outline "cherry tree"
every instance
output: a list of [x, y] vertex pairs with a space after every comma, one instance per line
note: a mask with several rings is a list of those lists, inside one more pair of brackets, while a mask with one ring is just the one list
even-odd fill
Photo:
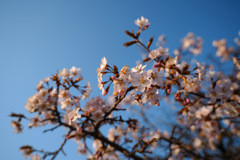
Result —
[[[21, 146], [20, 150], [26, 158], [35, 160], [44, 159], [56, 159], [60, 152], [64, 153], [64, 147], [68, 141], [74, 140], [79, 146], [77, 150], [88, 159], [171, 159], [240, 159], [240, 122], [240, 42], [239, 35], [234, 40], [236, 46], [228, 47], [226, 39], [214, 40], [212, 45], [216, 48], [216, 56], [221, 58], [221, 62], [231, 66], [232, 70], [227, 72], [213, 69], [215, 64], [203, 64], [191, 58], [202, 53], [203, 39], [189, 32], [181, 41], [181, 46], [169, 54], [169, 49], [165, 47], [166, 41], [165, 36], [159, 36], [157, 43], [157, 47], [152, 50], [153, 37], [149, 39], [148, 43], [144, 44], [140, 37], [149, 27], [150, 23], [148, 19], [142, 17], [134, 22], [138, 27], [138, 31], [124, 31], [132, 40], [124, 44], [125, 48], [136, 44], [147, 52], [143, 57], [142, 62], [131, 68], [126, 64], [121, 68], [107, 61], [107, 58], [103, 57], [97, 70], [98, 86], [103, 96], [90, 97], [91, 89], [90, 83], [82, 84], [83, 77], [80, 68], [73, 67], [69, 69], [65, 68], [49, 77], [42, 80], [37, 84], [36, 93], [30, 97], [26, 103], [25, 109], [34, 116], [30, 117], [13, 112], [10, 116], [14, 118], [12, 125], [17, 133], [21, 133], [23, 129], [21, 122], [25, 120], [29, 122], [28, 128], [34, 128], [44, 126], [49, 127], [43, 132], [54, 131], [60, 127], [67, 129], [62, 142], [55, 151], [47, 151], [42, 148], [38, 149], [28, 145]], [[154, 118], [151, 114], [153, 108], [157, 119], [161, 121], [163, 108], [170, 108], [171, 116], [175, 121], [167, 124], [168, 128], [164, 130], [161, 125], [153, 123]], [[131, 117], [131, 113], [138, 114], [137, 118]], [[108, 135], [104, 134], [102, 130], [108, 130]]]

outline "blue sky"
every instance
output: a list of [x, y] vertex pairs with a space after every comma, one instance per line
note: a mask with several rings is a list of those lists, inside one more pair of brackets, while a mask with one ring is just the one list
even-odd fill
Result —
[[[142, 38], [145, 43], [153, 34], [156, 40], [161, 33], [167, 36], [167, 46], [171, 52], [180, 45], [180, 39], [184, 37], [189, 31], [193, 32], [204, 39], [204, 52], [203, 54], [213, 50], [212, 43], [213, 39], [227, 38], [230, 45], [240, 28], [240, 18], [239, 1], [219, 1], [215, 0], [211, 1], [150, 1], [102, 1], [54, 0], [50, 1], [44, 0], [39, 1], [21, 0], [0, 0], [0, 69], [1, 77], [0, 82], [1, 86], [0, 95], [1, 99], [0, 116], [2, 127], [0, 134], [0, 142], [1, 159], [24, 159], [19, 152], [19, 146], [26, 144], [31, 144], [37, 148], [48, 148], [53, 151], [61, 142], [61, 130], [54, 133], [41, 134], [43, 129], [29, 130], [26, 125], [23, 134], [15, 134], [10, 124], [12, 120], [7, 116], [12, 112], [23, 113], [27, 113], [24, 106], [28, 98], [35, 93], [36, 84], [43, 78], [49, 76], [53, 73], [64, 68], [70, 68], [74, 66], [81, 68], [86, 81], [90, 81], [93, 87], [93, 96], [102, 93], [97, 87], [96, 68], [98, 68], [101, 58], [105, 56], [110, 64], [114, 64], [120, 67], [125, 65], [134, 66], [136, 61], [141, 58], [140, 51], [137, 47], [124, 48], [122, 44], [131, 39], [124, 34], [124, 30], [138, 30], [133, 21], [143, 16], [149, 19], [151, 25]], [[66, 147], [65, 151], [69, 153], [67, 159], [77, 159], [76, 146], [74, 143], [69, 143]], [[207, 59], [199, 59], [204, 62]], [[63, 159], [62, 155], [57, 159]]]

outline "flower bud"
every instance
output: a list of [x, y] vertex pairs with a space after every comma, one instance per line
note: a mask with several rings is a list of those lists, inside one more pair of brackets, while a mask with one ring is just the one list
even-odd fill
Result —
[[106, 89], [103, 89], [102, 91], [102, 95], [106, 96], [108, 92]]
[[171, 92], [171, 85], [168, 85], [164, 88], [166, 89], [166, 93], [168, 96]]
[[175, 100], [179, 101], [181, 97], [181, 93], [177, 93], [176, 95], [175, 93]]
[[157, 100], [155, 103], [156, 106], [160, 106], [160, 102]]
[[152, 67], [157, 68], [161, 66], [161, 63], [159, 62], [153, 65], [155, 66]]
[[190, 102], [190, 100], [187, 96], [186, 100], [186, 104], [189, 104]]
[[149, 91], [152, 90], [152, 86], [150, 85], [148, 86], [147, 87], [148, 92]]
[[110, 84], [107, 88], [102, 90], [102, 95], [106, 96], [109, 90]]
[[117, 79], [116, 78], [116, 76], [114, 75], [110, 78], [113, 80]]

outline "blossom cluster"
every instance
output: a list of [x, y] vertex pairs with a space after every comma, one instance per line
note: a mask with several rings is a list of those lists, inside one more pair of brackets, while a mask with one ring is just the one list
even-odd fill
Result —
[[[225, 39], [213, 41], [217, 57], [222, 57], [222, 61], [231, 60], [233, 69], [231, 74], [217, 71], [208, 65], [204, 65], [196, 60], [191, 62], [185, 61], [182, 55], [187, 54], [199, 55], [202, 51], [203, 39], [189, 32], [181, 41], [182, 45], [172, 53], [164, 46], [166, 43], [165, 36], [160, 36], [159, 41], [156, 48], [151, 48], [153, 36], [146, 46], [139, 38], [143, 31], [149, 28], [150, 23], [148, 19], [142, 17], [134, 22], [139, 27], [137, 33], [126, 31], [124, 32], [133, 39], [123, 45], [127, 47], [137, 44], [144, 48], [147, 54], [142, 62], [132, 67], [125, 65], [120, 69], [115, 65], [111, 65], [104, 56], [101, 60], [100, 65], [97, 71], [98, 86], [104, 96], [112, 92], [108, 100], [100, 96], [90, 98], [91, 86], [89, 82], [84, 86], [78, 85], [83, 79], [80, 68], [73, 67], [69, 69], [65, 68], [51, 77], [45, 78], [38, 83], [36, 93], [28, 99], [25, 107], [29, 113], [36, 113], [31, 119], [21, 114], [12, 113], [11, 116], [19, 119], [11, 122], [17, 134], [23, 131], [22, 119], [29, 120], [29, 128], [33, 128], [51, 124], [55, 127], [43, 131], [52, 131], [59, 127], [63, 127], [67, 129], [62, 145], [54, 153], [36, 149], [29, 145], [23, 146], [20, 149], [25, 157], [39, 160], [42, 153], [42, 160], [51, 155], [53, 160], [61, 150], [63, 153], [63, 147], [68, 140], [73, 139], [79, 144], [78, 152], [85, 155], [90, 159], [119, 159], [123, 156], [134, 159], [167, 159], [171, 160], [178, 159], [204, 159], [217, 157], [221, 159], [230, 159], [239, 154], [239, 147], [237, 143], [240, 139], [240, 127], [239, 123], [240, 115], [240, 76], [239, 37], [234, 40], [238, 48], [227, 47]], [[157, 107], [157, 120], [161, 119], [162, 109], [170, 107], [172, 100], [177, 107], [174, 111], [176, 122], [170, 125], [171, 129], [163, 132], [159, 122], [153, 123], [153, 117], [146, 114], [151, 112], [151, 106], [160, 106], [160, 101], [166, 98], [168, 103], [161, 103], [161, 107]], [[163, 150], [165, 154], [159, 154], [158, 149]], [[134, 116], [129, 116], [126, 111], [130, 111]], [[93, 150], [88, 145], [91, 141]], [[77, 96], [73, 90], [80, 92]], [[140, 113], [141, 117], [135, 116]], [[135, 108], [134, 111], [128, 108]], [[107, 136], [103, 134], [108, 132]]]
[[95, 97], [89, 100], [86, 104], [82, 110], [83, 110], [85, 116], [89, 116], [90, 118], [96, 122], [97, 122], [103, 119], [105, 114], [106, 113], [110, 111], [111, 107], [111, 105], [110, 105], [105, 101], [107, 100], [103, 100], [100, 96], [96, 96], [98, 97]]
[[[203, 146], [211, 150], [216, 150], [217, 147], [222, 140], [223, 132], [226, 129], [234, 135], [239, 136], [240, 128], [232, 119], [239, 117], [240, 103], [239, 88], [239, 58], [233, 56], [233, 62], [236, 68], [238, 74], [230, 76], [226, 75], [222, 72], [217, 72], [211, 69], [210, 69], [196, 61], [195, 64], [188, 64], [184, 61], [180, 60], [179, 56], [183, 50], [189, 49], [189, 52], [196, 55], [201, 53], [203, 40], [199, 37], [195, 39], [194, 33], [189, 33], [186, 37], [182, 39], [182, 45], [180, 49], [174, 51], [176, 56], [174, 57], [169, 56], [168, 49], [161, 46], [159, 48], [152, 50], [140, 43], [149, 52], [148, 56], [143, 62], [150, 61], [155, 62], [151, 65], [151, 69], [146, 70], [147, 65], [143, 64], [140, 64], [130, 69], [130, 66], [124, 66], [119, 72], [117, 67], [113, 65], [113, 69], [108, 65], [105, 57], [101, 60], [105, 67], [98, 68], [98, 75], [99, 85], [103, 95], [108, 93], [110, 85], [113, 84], [113, 95], [116, 96], [122, 97], [131, 86], [136, 91], [131, 93], [133, 100], [137, 105], [141, 106], [147, 102], [149, 106], [155, 105], [160, 106], [159, 99], [164, 96], [162, 90], [164, 90], [166, 95], [175, 94], [175, 100], [181, 103], [183, 107], [179, 112], [178, 123], [184, 126], [190, 127], [193, 134], [200, 134], [193, 139], [193, 146], [196, 150], [203, 149]], [[221, 40], [217, 41], [213, 41], [213, 45], [217, 47], [217, 51], [216, 55], [222, 57], [224, 61], [230, 58], [230, 54], [234, 52], [234, 48], [226, 48], [226, 40]], [[176, 159], [176, 155], [181, 155], [181, 150], [179, 145], [174, 144], [171, 150], [175, 150], [173, 155]], [[107, 81], [103, 82], [103, 76], [108, 73], [112, 74]], [[107, 83], [108, 85], [105, 90], [104, 87]], [[178, 89], [172, 90], [173, 86]], [[234, 39], [237, 44], [238, 39]], [[219, 123], [224, 126], [219, 127]], [[129, 35], [129, 31], [125, 33]]]
[[234, 49], [232, 47], [228, 47], [226, 46], [227, 42], [226, 39], [220, 39], [222, 40], [217, 40], [213, 41], [213, 47], [214, 45], [217, 49], [216, 55], [219, 57], [221, 57], [223, 58], [220, 60], [225, 61], [230, 58], [229, 57], [229, 56], [232, 52], [233, 54]]
[[[29, 98], [25, 106], [29, 113], [37, 112], [46, 119], [47, 118], [55, 119], [53, 118], [57, 117], [51, 112], [58, 106], [66, 112], [64, 121], [71, 125], [75, 121], [82, 116], [78, 113], [80, 109], [80, 99], [86, 99], [89, 95], [91, 88], [89, 81], [86, 86], [80, 87], [77, 83], [83, 79], [81, 72], [80, 74], [81, 69], [74, 66], [69, 70], [65, 68], [55, 75], [51, 79], [56, 82], [57, 88], [50, 87], [50, 78], [45, 78], [38, 83], [37, 88], [38, 93], [35, 94]], [[30, 120], [29, 127], [37, 127], [46, 124], [43, 120], [43, 117], [36, 116]], [[74, 88], [80, 91], [81, 95], [77, 96], [73, 96], [70, 92], [70, 88]]]
[[[159, 106], [159, 101], [161, 96], [159, 90], [165, 90], [166, 94], [171, 94], [171, 86], [177, 82], [179, 90], [176, 91], [176, 93], [187, 93], [196, 92], [200, 90], [201, 86], [201, 80], [205, 74], [206, 70], [202, 64], [196, 62], [194, 71], [190, 71], [191, 66], [184, 62], [178, 63], [178, 56], [174, 57], [174, 58], [167, 56], [169, 54], [162, 54], [167, 53], [167, 49], [159, 48], [156, 50], [151, 51], [149, 54], [149, 58], [155, 61], [151, 68], [152, 69], [145, 70], [147, 65], [140, 64], [130, 69], [129, 70], [130, 66], [124, 66], [119, 72], [115, 65], [115, 70], [112, 70], [109, 65], [105, 63], [105, 66], [109, 66], [102, 70], [101, 67], [97, 69], [98, 75], [98, 85], [101, 90], [102, 88], [102, 94], [105, 95], [108, 93], [110, 85], [113, 84], [113, 96], [122, 96], [127, 90], [129, 86], [132, 86], [136, 92], [131, 94], [135, 96], [136, 103], [140, 105], [140, 104], [148, 102], [149, 105], [154, 105]], [[108, 73], [112, 73], [112, 74], [108, 81], [103, 81], [103, 75]], [[104, 62], [108, 62], [107, 61], [105, 56], [102, 60], [101, 66]], [[158, 54], [153, 57], [153, 52]], [[105, 88], [103, 87], [109, 83], [109, 85]]]
[[201, 53], [202, 51], [202, 49], [203, 41], [201, 37], [196, 37], [195, 39], [195, 35], [191, 32], [189, 32], [186, 37], [185, 37], [181, 40], [182, 44], [182, 46], [178, 49], [174, 51], [175, 56], [176, 55], [179, 55], [180, 53], [181, 52], [188, 49], [190, 53], [195, 54], [193, 55], [197, 55]]

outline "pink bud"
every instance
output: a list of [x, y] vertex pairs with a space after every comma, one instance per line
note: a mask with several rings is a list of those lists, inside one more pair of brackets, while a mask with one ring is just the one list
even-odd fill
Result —
[[186, 100], [184, 100], [183, 103], [184, 106], [187, 105], [186, 102]]
[[150, 85], [148, 86], [147, 87], [148, 92], [149, 91], [152, 90], [152, 86]]
[[190, 100], [187, 96], [186, 101], [186, 103], [189, 104], [190, 102]]
[[160, 102], [157, 100], [155, 103], [156, 106], [160, 106]]
[[166, 93], [167, 91], [167, 94], [170, 94], [171, 90], [172, 89], [167, 89]]
[[175, 98], [176, 100], [180, 100], [181, 94], [182, 93], [177, 93], [176, 95], [175, 93]]
[[111, 79], [114, 80], [116, 79], [116, 76], [114, 75], [112, 75]]
[[188, 105], [190, 103], [190, 99], [188, 98], [189, 97], [185, 98], [183, 102], [185, 104], [183, 105]]
[[169, 95], [171, 91], [171, 85], [168, 85], [165, 87], [167, 95]]
[[153, 65], [155, 66], [153, 67], [157, 68], [161, 66], [161, 63], [159, 62]]
[[108, 90], [103, 89], [102, 91], [102, 95], [106, 96], [108, 92], [106, 91]]
[[102, 89], [102, 95], [106, 96], [109, 90], [110, 84], [106, 89]]

